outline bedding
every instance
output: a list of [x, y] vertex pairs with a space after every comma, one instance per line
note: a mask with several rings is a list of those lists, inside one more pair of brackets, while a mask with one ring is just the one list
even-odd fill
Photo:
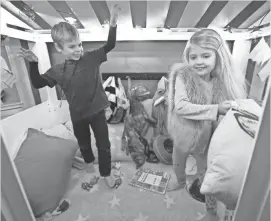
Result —
[[47, 135], [58, 137], [65, 139], [73, 140], [73, 141], [77, 142], [77, 141], [73, 133], [63, 124], [57, 124], [50, 128], [41, 128], [41, 131], [45, 133]]
[[47, 211], [50, 212], [55, 209], [66, 191], [66, 189], [70, 176], [72, 161], [79, 146], [73, 141], [56, 137], [49, 136], [37, 129], [29, 128], [25, 139], [22, 143], [14, 160], [17, 169], [25, 191], [35, 216], [38, 216]]

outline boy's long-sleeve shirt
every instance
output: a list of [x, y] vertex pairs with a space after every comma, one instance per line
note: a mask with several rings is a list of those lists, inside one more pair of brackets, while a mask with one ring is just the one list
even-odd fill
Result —
[[115, 47], [116, 39], [116, 27], [110, 27], [107, 41], [105, 45], [95, 50], [84, 52], [83, 56], [78, 61], [66, 60], [65, 63], [58, 64], [52, 67], [44, 74], [40, 75], [38, 68], [38, 62], [30, 62], [30, 78], [32, 83], [35, 88], [41, 88], [46, 86], [53, 87], [57, 84], [60, 86], [64, 93], [69, 104], [71, 119], [74, 121], [83, 119], [91, 116], [105, 109], [110, 105], [103, 88], [100, 76], [100, 65], [107, 60], [107, 53]]

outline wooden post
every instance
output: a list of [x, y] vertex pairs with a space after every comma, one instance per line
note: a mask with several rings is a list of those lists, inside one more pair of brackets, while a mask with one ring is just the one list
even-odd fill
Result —
[[238, 202], [235, 216], [234, 221], [261, 221], [270, 220], [270, 216], [267, 220], [262, 218], [267, 216], [269, 212], [266, 208], [268, 205], [268, 201], [270, 198], [270, 132], [270, 80], [269, 82], [268, 89], [264, 100], [263, 109], [263, 115], [260, 121], [260, 128], [258, 128], [257, 134], [255, 142], [255, 148], [245, 178]]
[[[51, 66], [51, 64], [47, 46], [45, 42], [41, 41], [37, 38], [37, 41], [34, 43], [29, 43], [29, 48], [35, 53], [39, 60], [39, 70], [40, 74], [44, 74]], [[43, 102], [48, 101], [49, 106], [50, 110], [54, 107], [51, 106], [56, 103], [58, 99], [55, 87], [51, 88], [50, 87], [46, 87], [41, 89], [40, 90], [40, 94], [42, 103]]]
[[23, 108], [26, 109], [31, 107], [35, 105], [35, 102], [31, 87], [27, 68], [24, 60], [18, 57], [17, 55], [20, 50], [21, 47], [20, 40], [14, 38], [10, 38], [9, 43], [9, 44], [5, 46], [8, 55], [9, 63], [10, 61], [11, 70], [16, 76], [16, 81], [18, 82], [17, 87], [20, 98], [23, 103]]
[[13, 161], [9, 155], [7, 151], [6, 146], [2, 138], [2, 136], [0, 133], [1, 143], [1, 179], [1, 198], [2, 202], [1, 205], [1, 209], [6, 220], [11, 221], [25, 220], [30, 221], [35, 221], [34, 215], [29, 203], [25, 192], [22, 184], [19, 177], [16, 167]]

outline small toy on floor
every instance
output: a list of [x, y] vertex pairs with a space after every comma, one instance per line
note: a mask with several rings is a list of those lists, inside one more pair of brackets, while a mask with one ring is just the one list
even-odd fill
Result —
[[122, 179], [120, 178], [118, 178], [115, 182], [114, 188], [118, 189], [117, 188], [122, 184]]
[[91, 177], [89, 184], [93, 185], [97, 184], [100, 178], [101, 177], [94, 175], [96, 176]]
[[114, 163], [112, 165], [112, 169], [115, 169], [114, 174], [115, 177], [117, 178], [115, 182], [114, 188], [118, 189], [117, 188], [122, 184], [122, 179], [124, 176], [122, 172], [120, 171], [121, 165], [121, 163], [119, 162]]
[[47, 221], [52, 220], [53, 216], [56, 216], [61, 214], [66, 211], [67, 211], [71, 204], [71, 202], [69, 200], [65, 199], [61, 200], [61, 201], [56, 209], [51, 213], [49, 213], [49, 212], [45, 214], [44, 221]]
[[81, 185], [82, 189], [87, 190], [85, 191], [90, 191], [93, 187], [93, 186], [97, 184], [100, 178], [101, 177], [94, 175], [96, 176], [92, 176], [89, 182], [83, 182]]
[[121, 166], [121, 163], [119, 162], [114, 162], [116, 163], [112, 163], [112, 167], [111, 168], [113, 169], [120, 170]]
[[83, 190], [90, 191], [90, 189], [94, 186], [90, 184], [91, 183], [83, 182], [81, 186]]

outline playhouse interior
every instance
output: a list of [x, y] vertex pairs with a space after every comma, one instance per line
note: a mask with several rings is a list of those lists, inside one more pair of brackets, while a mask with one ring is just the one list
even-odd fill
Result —
[[[78, 28], [85, 51], [101, 47], [107, 39], [110, 8], [115, 4], [119, 4], [122, 9], [118, 21], [116, 46], [108, 55], [108, 61], [102, 64], [100, 71], [104, 82], [110, 77], [119, 78], [127, 94], [128, 85], [127, 76], [131, 79], [132, 85], [142, 85], [149, 90], [151, 97], [142, 103], [147, 112], [151, 115], [153, 107], [153, 97], [157, 91], [158, 83], [167, 76], [172, 65], [181, 61], [183, 51], [187, 42], [194, 32], [202, 28], [215, 28], [227, 42], [234, 61], [239, 68], [238, 75], [248, 82], [248, 99], [252, 99], [261, 109], [259, 124], [253, 143], [255, 147], [245, 176], [235, 212], [235, 221], [266, 221], [270, 219], [270, 163], [270, 84], [269, 77], [271, 68], [270, 37], [270, 1], [264, 1], [152, 1], [30, 1], [11, 1], [1, 0], [1, 119], [0, 123], [1, 141], [1, 220], [10, 221], [129, 221], [188, 221], [205, 220], [205, 204], [192, 198], [185, 189], [163, 195], [131, 186], [129, 182], [137, 171], [131, 157], [121, 150], [121, 144], [124, 122], [108, 123], [113, 169], [122, 179], [122, 184], [116, 189], [112, 190], [107, 188], [101, 179], [89, 191], [83, 188], [82, 183], [87, 182], [90, 176], [81, 169], [73, 166], [78, 154], [78, 145], [73, 134], [67, 100], [61, 100], [62, 91], [59, 87], [36, 89], [32, 86], [29, 76], [29, 63], [17, 55], [21, 47], [32, 50], [39, 59], [39, 70], [42, 75], [52, 66], [62, 62], [64, 57], [55, 49], [49, 30], [60, 21], [70, 22]], [[197, 170], [194, 157], [189, 157], [186, 169], [188, 182], [192, 182]], [[149, 163], [145, 162], [147, 167], [169, 173], [174, 180], [172, 165]], [[69, 207], [63, 213], [55, 214], [57, 206], [64, 200], [69, 201]], [[218, 212], [222, 219], [226, 210], [224, 203], [218, 202]], [[97, 154], [94, 138], [92, 134], [92, 149]], [[97, 174], [98, 166], [96, 161], [94, 167]], [[149, 131], [148, 137], [152, 136], [153, 131]], [[32, 138], [28, 138], [29, 133], [33, 133]]]

